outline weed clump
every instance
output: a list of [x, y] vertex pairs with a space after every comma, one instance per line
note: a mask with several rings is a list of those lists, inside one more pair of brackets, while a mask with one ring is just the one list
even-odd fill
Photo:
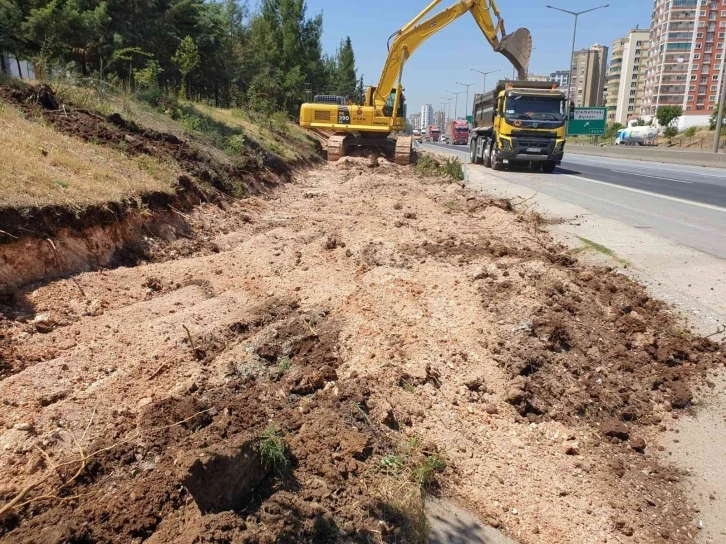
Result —
[[420, 175], [426, 177], [443, 176], [455, 181], [460, 181], [464, 179], [464, 173], [461, 163], [457, 157], [449, 157], [442, 163], [437, 160], [433, 157], [429, 155], [424, 155], [419, 157], [414, 168], [415, 172]]
[[278, 475], [282, 475], [288, 472], [290, 468], [290, 461], [287, 454], [287, 447], [281, 430], [277, 425], [271, 424], [266, 427], [260, 435], [258, 439], [258, 450], [264, 467], [268, 470]]

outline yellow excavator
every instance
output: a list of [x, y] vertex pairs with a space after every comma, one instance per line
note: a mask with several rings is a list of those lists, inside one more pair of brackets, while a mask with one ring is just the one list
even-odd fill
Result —
[[328, 161], [336, 161], [357, 148], [370, 148], [382, 150], [398, 164], [407, 165], [411, 161], [412, 137], [406, 136], [390, 137], [395, 133], [404, 131], [406, 109], [401, 80], [404, 64], [417, 48], [428, 38], [467, 12], [471, 13], [493, 49], [506, 57], [517, 71], [519, 79], [525, 79], [532, 48], [531, 33], [522, 27], [509, 35], [505, 34], [504, 23], [494, 0], [459, 0], [449, 7], [427, 18], [430, 13], [443, 0], [434, 0], [410, 22], [391, 36], [388, 43], [388, 55], [377, 87], [367, 88], [364, 104], [352, 104], [344, 97], [325, 95], [315, 95], [313, 102], [302, 104], [300, 114], [300, 125], [305, 128], [315, 129], [335, 133], [328, 139], [327, 152]]

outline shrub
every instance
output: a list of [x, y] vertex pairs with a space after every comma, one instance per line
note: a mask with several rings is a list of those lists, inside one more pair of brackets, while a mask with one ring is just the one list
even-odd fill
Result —
[[677, 127], [671, 126], [667, 126], [664, 130], [663, 135], [668, 138], [672, 138], [678, 135], [678, 131]]
[[697, 129], [697, 127], [693, 126], [692, 127], [688, 127], [683, 133], [683, 135], [687, 137], [691, 137], [695, 136]]

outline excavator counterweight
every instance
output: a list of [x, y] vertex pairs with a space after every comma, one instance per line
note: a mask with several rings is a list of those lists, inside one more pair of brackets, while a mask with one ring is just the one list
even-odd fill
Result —
[[405, 125], [405, 99], [401, 80], [404, 65], [416, 49], [431, 36], [467, 12], [471, 14], [495, 52], [501, 53], [511, 62], [518, 74], [518, 79], [525, 79], [532, 48], [531, 34], [526, 28], [520, 28], [510, 34], [506, 34], [495, 0], [459, 0], [444, 10], [429, 16], [430, 12], [443, 0], [434, 0], [413, 19], [389, 38], [388, 55], [377, 86], [368, 89], [364, 103], [360, 105], [350, 105], [344, 98], [334, 101], [325, 98], [301, 105], [300, 125], [305, 128], [335, 131], [328, 144], [328, 160], [336, 160], [356, 148], [381, 149], [399, 164], [409, 164], [413, 139], [408, 136], [390, 137], [391, 134], [403, 132]]

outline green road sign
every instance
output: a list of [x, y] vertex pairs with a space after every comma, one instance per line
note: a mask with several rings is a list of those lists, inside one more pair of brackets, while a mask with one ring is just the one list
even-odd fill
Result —
[[606, 123], [606, 108], [602, 107], [576, 107], [570, 114], [567, 131], [568, 135], [572, 136], [585, 135], [604, 135]]
[[470, 124], [473, 123], [473, 116], [469, 115], [466, 116], [466, 121], [470, 123]]

